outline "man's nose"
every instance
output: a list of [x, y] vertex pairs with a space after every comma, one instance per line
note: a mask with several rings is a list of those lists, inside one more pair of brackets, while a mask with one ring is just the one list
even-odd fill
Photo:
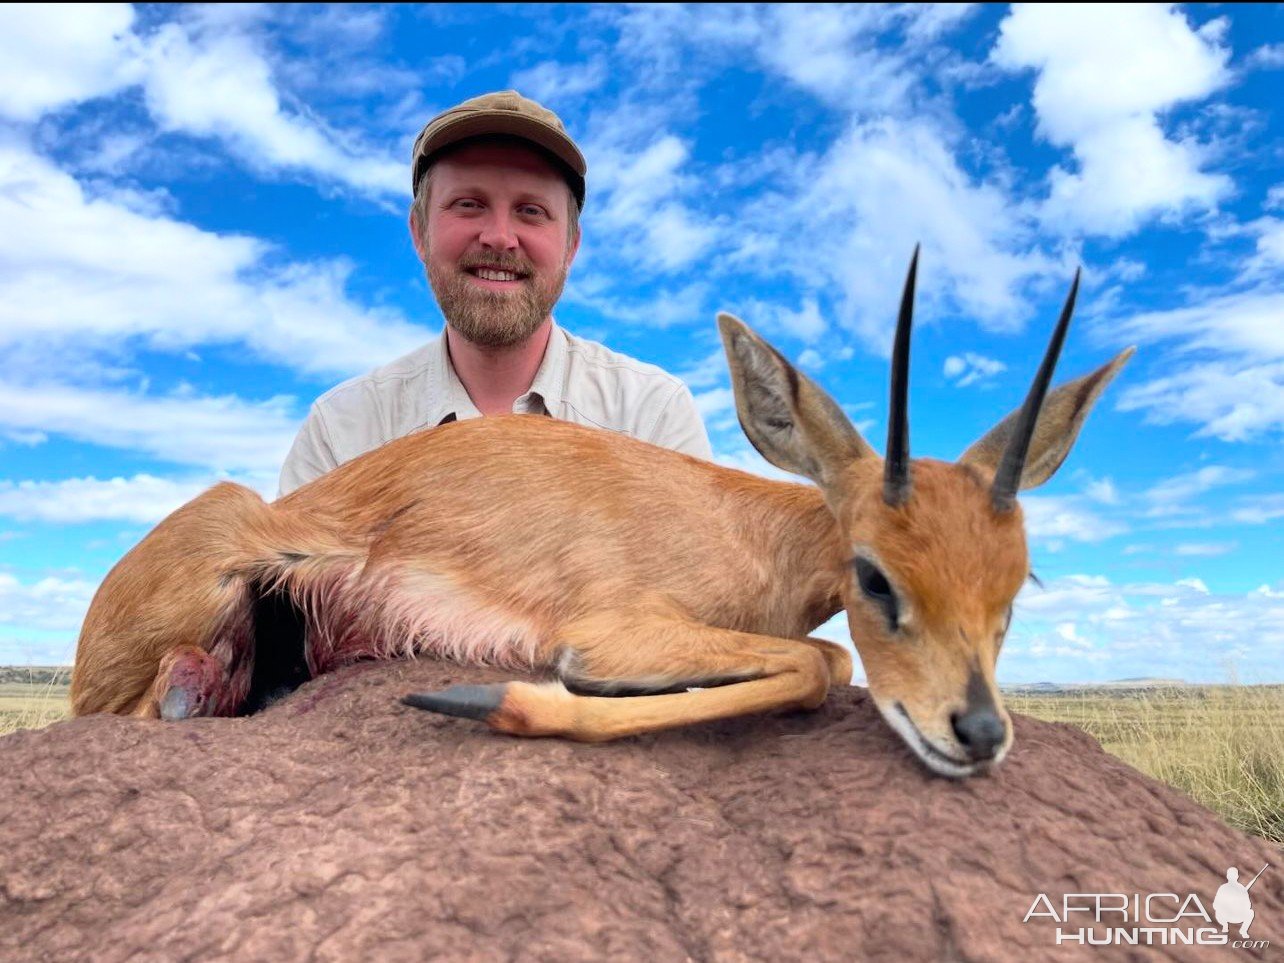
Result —
[[518, 245], [514, 222], [510, 213], [506, 211], [491, 210], [486, 215], [481, 228], [479, 242], [485, 247], [496, 250], [514, 250]]
[[993, 758], [1006, 737], [1006, 728], [1002, 720], [991, 706], [978, 706], [961, 713], [954, 714], [951, 718], [954, 733], [971, 760], [979, 762]]

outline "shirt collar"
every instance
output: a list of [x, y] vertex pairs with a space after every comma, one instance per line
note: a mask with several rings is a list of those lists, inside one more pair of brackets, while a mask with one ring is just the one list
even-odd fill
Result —
[[[529, 389], [516, 400], [514, 407], [516, 411], [539, 410], [532, 402], [538, 400], [546, 413], [555, 416], [562, 409], [566, 369], [569, 358], [569, 343], [563, 330], [553, 320], [544, 356]], [[433, 371], [433, 382], [444, 386], [439, 403], [424, 421], [425, 426], [435, 426], [446, 422], [482, 416], [458, 377], [450, 361], [446, 333], [444, 327], [431, 360]]]
[[433, 426], [463, 418], [479, 417], [480, 413], [467, 393], [450, 362], [446, 332], [443, 326], [441, 337], [437, 341], [437, 348], [432, 357], [433, 378], [431, 382], [442, 386], [438, 404], [425, 420], [425, 426]]
[[565, 386], [565, 373], [569, 358], [569, 344], [565, 333], [553, 319], [545, 353], [528, 392], [518, 400], [519, 406], [530, 396], [537, 396], [548, 414], [559, 417], [563, 406], [563, 397]]

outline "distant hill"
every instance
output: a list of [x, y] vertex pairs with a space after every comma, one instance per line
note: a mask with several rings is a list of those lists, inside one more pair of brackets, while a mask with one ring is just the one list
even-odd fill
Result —
[[24, 683], [36, 685], [68, 685], [70, 681], [71, 666], [0, 666], [0, 684]]
[[1006, 693], [1027, 695], [1069, 693], [1105, 690], [1114, 693], [1177, 687], [1188, 687], [1205, 688], [1205, 685], [1191, 684], [1179, 679], [1151, 678], [1142, 677], [1094, 683], [1063, 683], [1045, 682], [1000, 686], [1001, 690]]

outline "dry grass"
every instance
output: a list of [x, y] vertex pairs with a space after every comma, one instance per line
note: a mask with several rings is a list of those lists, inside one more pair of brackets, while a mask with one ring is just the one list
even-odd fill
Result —
[[1055, 695], [1008, 695], [1008, 708], [1047, 720], [1073, 723], [1100, 740], [1103, 748], [1140, 770], [1176, 788], [1219, 814], [1229, 825], [1284, 846], [1284, 686], [1168, 686], [1115, 693], [1107, 689], [1090, 689]]
[[0, 668], [0, 736], [19, 729], [40, 728], [69, 716], [69, 667], [49, 669], [34, 667], [29, 669]]

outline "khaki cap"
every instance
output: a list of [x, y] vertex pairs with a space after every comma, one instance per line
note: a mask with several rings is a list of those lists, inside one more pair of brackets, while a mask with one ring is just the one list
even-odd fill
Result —
[[515, 136], [532, 142], [550, 153], [566, 167], [563, 173], [581, 210], [584, 203], [587, 165], [582, 153], [570, 137], [556, 114], [513, 90], [508, 90], [477, 96], [443, 112], [429, 122], [417, 137], [412, 154], [412, 192], [416, 188], [433, 155], [448, 146], [468, 138], [496, 134]]

